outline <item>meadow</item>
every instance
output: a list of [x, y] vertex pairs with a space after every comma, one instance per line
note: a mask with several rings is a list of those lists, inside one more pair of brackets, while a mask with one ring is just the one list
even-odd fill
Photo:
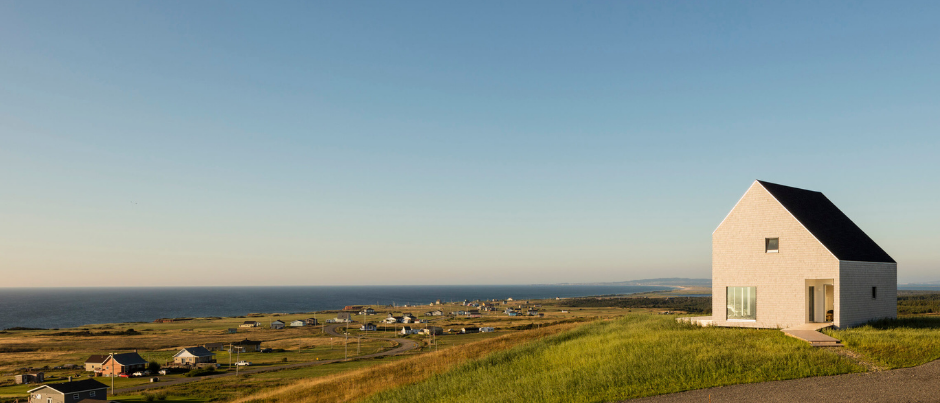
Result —
[[725, 385], [857, 372], [865, 370], [842, 356], [817, 348], [773, 330], [706, 328], [676, 322], [672, 316], [631, 314], [625, 317], [588, 324], [563, 333], [492, 354], [484, 358], [467, 362], [449, 371], [432, 376], [426, 381], [377, 393], [364, 401], [371, 402], [452, 401], [496, 402], [515, 401], [540, 402], [603, 402]]
[[823, 332], [841, 340], [846, 347], [860, 354], [867, 359], [884, 368], [890, 369], [917, 366], [940, 358], [940, 316], [909, 316], [890, 320], [879, 320], [863, 326], [841, 330], [827, 329]]

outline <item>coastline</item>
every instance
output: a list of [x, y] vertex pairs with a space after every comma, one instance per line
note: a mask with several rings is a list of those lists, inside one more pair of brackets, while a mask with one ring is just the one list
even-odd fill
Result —
[[298, 313], [338, 310], [350, 305], [389, 306], [399, 308], [422, 307], [439, 300], [446, 302], [499, 299], [548, 299], [582, 297], [596, 295], [626, 295], [649, 292], [671, 291], [673, 286], [579, 285], [497, 285], [490, 286], [334, 286], [144, 288], [101, 288], [57, 289], [54, 293], [34, 289], [5, 292], [0, 296], [0, 305], [7, 307], [0, 315], [0, 330], [17, 327], [51, 329], [63, 329], [107, 323], [146, 323], [162, 318], [207, 317], [233, 317], [262, 312]]

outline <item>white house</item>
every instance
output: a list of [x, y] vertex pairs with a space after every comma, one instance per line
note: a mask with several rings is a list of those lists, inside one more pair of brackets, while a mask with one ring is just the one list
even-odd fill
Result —
[[282, 329], [285, 327], [285, 323], [279, 320], [275, 320], [270, 324], [271, 329]]
[[785, 328], [811, 323], [829, 323], [840, 328], [861, 325], [871, 320], [897, 317], [897, 263], [878, 245], [822, 193], [760, 181], [755, 181], [713, 233], [713, 317], [697, 319], [699, 323], [712, 325], [769, 328]]
[[360, 328], [361, 331], [374, 331], [376, 330], [376, 326], [372, 323], [368, 323], [361, 325]]
[[211, 352], [205, 347], [192, 347], [188, 348], [185, 348], [181, 350], [173, 356], [174, 363], [178, 364], [191, 365], [202, 363], [210, 363], [215, 362], [214, 358], [215, 354]]
[[294, 327], [302, 327], [306, 326], [306, 321], [302, 320], [295, 320], [291, 322], [289, 326]]

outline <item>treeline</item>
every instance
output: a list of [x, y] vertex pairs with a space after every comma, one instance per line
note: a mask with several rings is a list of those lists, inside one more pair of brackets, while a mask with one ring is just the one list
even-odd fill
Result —
[[93, 332], [88, 330], [72, 331], [58, 332], [49, 334], [47, 335], [54, 336], [81, 336], [85, 337], [92, 336], [117, 336], [140, 335], [141, 333], [132, 329], [128, 329], [123, 331], [118, 330], [114, 331], [107, 331]]
[[625, 297], [615, 298], [598, 298], [574, 298], [563, 301], [561, 305], [568, 307], [608, 307], [631, 308], [648, 308], [675, 311], [683, 311], [696, 314], [710, 314], [712, 310], [712, 297], [682, 297], [648, 298]]
[[929, 314], [940, 313], [940, 293], [904, 296], [898, 296], [898, 315], [924, 314]]

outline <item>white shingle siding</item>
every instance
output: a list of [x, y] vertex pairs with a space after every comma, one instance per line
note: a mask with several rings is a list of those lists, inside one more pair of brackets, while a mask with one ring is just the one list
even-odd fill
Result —
[[[847, 327], [861, 325], [871, 320], [885, 318], [897, 318], [897, 263], [887, 263], [841, 261], [840, 268], [841, 286], [839, 290], [840, 297], [836, 300], [841, 302], [840, 309], [836, 311], [840, 319], [839, 327]], [[877, 287], [877, 297], [872, 299], [872, 287]]]

